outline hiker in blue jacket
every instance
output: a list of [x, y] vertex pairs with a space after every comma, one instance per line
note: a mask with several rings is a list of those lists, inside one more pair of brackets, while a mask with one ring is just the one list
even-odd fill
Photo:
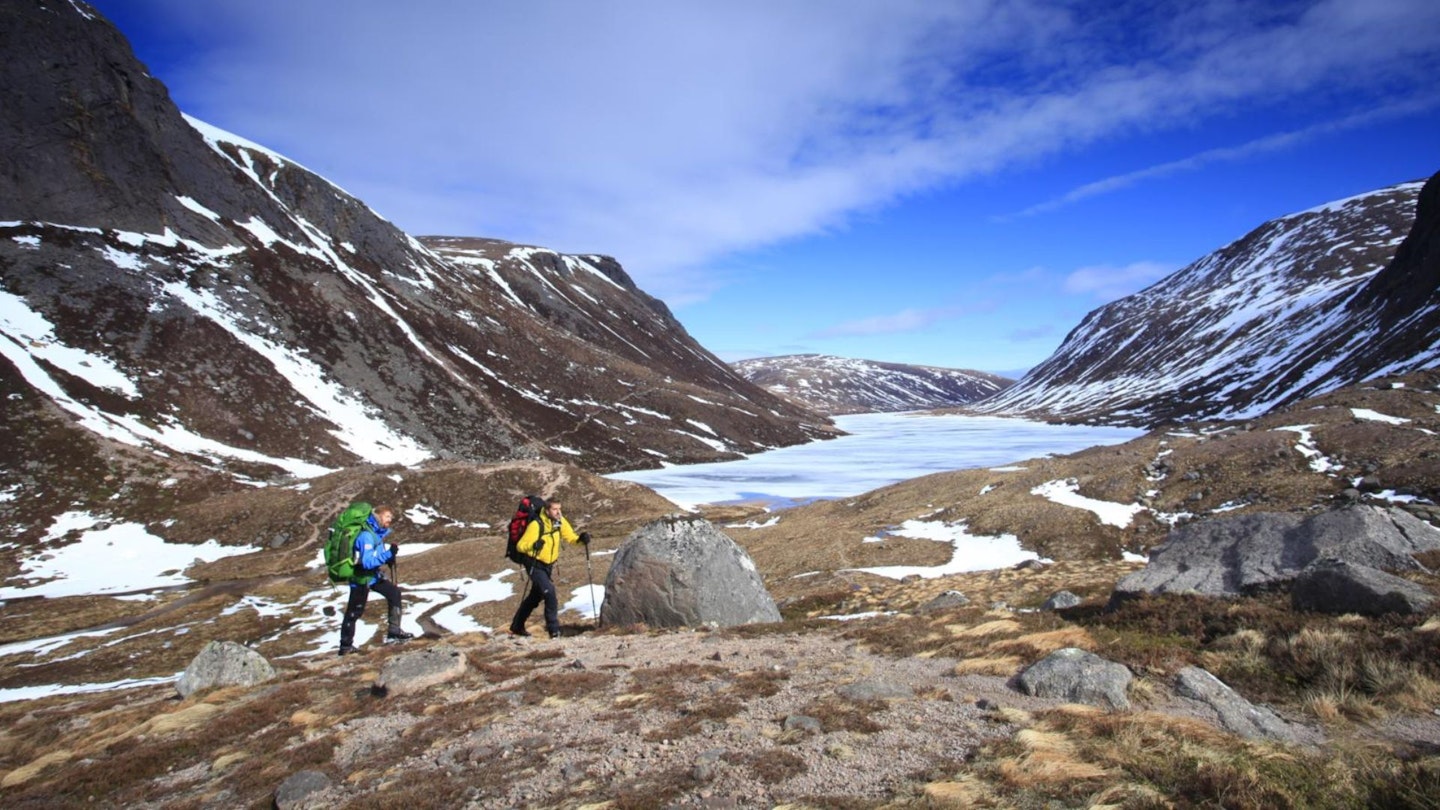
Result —
[[358, 652], [353, 643], [356, 623], [363, 614], [372, 588], [385, 597], [389, 607], [387, 641], [403, 641], [415, 637], [401, 628], [401, 592], [398, 585], [384, 576], [383, 567], [394, 562], [398, 554], [398, 544], [385, 545], [384, 541], [395, 513], [389, 506], [377, 506], [372, 511], [354, 542], [357, 563], [350, 585], [350, 593], [341, 626], [339, 655]]

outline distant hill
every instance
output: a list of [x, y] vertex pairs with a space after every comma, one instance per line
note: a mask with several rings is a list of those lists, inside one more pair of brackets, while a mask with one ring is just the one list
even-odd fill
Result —
[[981, 412], [1150, 426], [1174, 420], [1255, 417], [1291, 402], [1375, 377], [1435, 368], [1440, 359], [1440, 177], [1404, 183], [1273, 220], [1142, 291], [1091, 312], [1052, 355], [1013, 386], [975, 406]]
[[985, 372], [900, 364], [813, 354], [804, 354], [744, 360], [731, 364], [742, 376], [784, 399], [826, 415], [917, 410], [966, 404], [1003, 390], [1014, 381]]

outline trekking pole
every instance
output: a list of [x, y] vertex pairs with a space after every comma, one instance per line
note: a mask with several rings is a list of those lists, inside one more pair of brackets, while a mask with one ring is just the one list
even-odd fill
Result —
[[596, 605], [593, 584], [593, 575], [591, 567], [589, 545], [588, 543], [584, 544], [587, 573], [587, 581], [592, 603], [592, 613], [597, 629], [599, 625], [599, 618], [598, 609]]

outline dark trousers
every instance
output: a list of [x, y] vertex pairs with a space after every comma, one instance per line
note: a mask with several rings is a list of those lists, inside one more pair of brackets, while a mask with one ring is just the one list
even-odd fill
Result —
[[386, 598], [392, 617], [401, 611], [401, 591], [395, 583], [385, 579], [377, 579], [373, 585], [351, 584], [349, 597], [342, 622], [340, 634], [340, 646], [349, 647], [353, 645], [356, 623], [363, 614], [372, 589]]
[[522, 601], [511, 623], [511, 630], [521, 630], [533, 610], [543, 601], [545, 623], [547, 632], [553, 635], [559, 632], [557, 593], [552, 578], [553, 570], [551, 565], [535, 563], [528, 568], [531, 581], [530, 590]]

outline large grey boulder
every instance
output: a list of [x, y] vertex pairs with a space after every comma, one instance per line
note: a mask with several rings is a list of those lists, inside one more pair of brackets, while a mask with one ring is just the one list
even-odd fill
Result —
[[618, 551], [605, 581], [605, 598], [599, 615], [602, 626], [616, 626], [642, 623], [654, 627], [700, 626], [704, 625], [729, 626], [780, 621], [781, 617], [750, 556], [735, 542], [703, 518], [672, 515], [643, 526], [628, 537]]
[[466, 657], [456, 648], [447, 644], [438, 644], [424, 649], [396, 656], [385, 663], [376, 681], [372, 686], [372, 693], [383, 696], [395, 696], [417, 692], [435, 685], [453, 680], [465, 672], [468, 665]]
[[1374, 568], [1331, 558], [1324, 558], [1309, 565], [1296, 577], [1292, 589], [1292, 606], [1298, 610], [1336, 614], [1353, 613], [1376, 616], [1388, 613], [1419, 614], [1428, 612], [1435, 600], [1435, 596], [1417, 584]]
[[176, 682], [176, 688], [181, 697], [187, 697], [199, 691], [217, 687], [237, 685], [248, 686], [267, 681], [275, 677], [275, 671], [269, 662], [256, 651], [232, 641], [210, 641], [192, 661]]
[[1128, 667], [1077, 648], [1065, 648], [1054, 652], [1024, 670], [1017, 678], [1017, 684], [1022, 692], [1037, 697], [1058, 698], [1073, 702], [1114, 709], [1128, 709], [1130, 705], [1126, 693], [1133, 676]]
[[1293, 580], [1307, 565], [1325, 556], [1384, 570], [1410, 570], [1422, 568], [1412, 555], [1440, 548], [1440, 531], [1402, 510], [1354, 505], [1312, 516], [1283, 513], [1261, 513], [1223, 517], [1188, 524], [1171, 532], [1166, 541], [1152, 550], [1147, 567], [1122, 579], [1115, 588], [1115, 599], [1147, 593], [1195, 593], [1224, 596], [1252, 593]]
[[1266, 707], [1254, 705], [1206, 670], [1192, 666], [1181, 670], [1176, 676], [1176, 691], [1180, 696], [1205, 703], [1217, 713], [1221, 726], [1232, 733], [1247, 739], [1266, 739], [1292, 743], [1301, 741], [1304, 736], [1295, 728]]

